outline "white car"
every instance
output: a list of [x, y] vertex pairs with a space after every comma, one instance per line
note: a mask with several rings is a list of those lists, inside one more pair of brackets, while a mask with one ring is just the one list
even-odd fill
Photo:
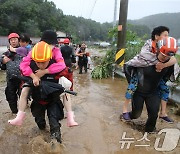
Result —
[[102, 42], [98, 45], [101, 47], [109, 47], [111, 44], [107, 42]]

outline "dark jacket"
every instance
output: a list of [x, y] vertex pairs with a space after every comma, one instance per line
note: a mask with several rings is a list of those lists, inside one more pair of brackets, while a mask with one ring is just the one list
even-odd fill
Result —
[[172, 66], [162, 69], [162, 71], [161, 72], [157, 72], [155, 66], [155, 65], [152, 66], [140, 68], [137, 68], [137, 72], [140, 72], [138, 76], [138, 79], [139, 83], [138, 81], [137, 91], [143, 93], [147, 93], [145, 94], [151, 93], [155, 91], [157, 91], [157, 89], [159, 85], [161, 79], [163, 79], [165, 82], [169, 80], [170, 77], [174, 70], [174, 66]]
[[69, 47], [71, 46], [65, 45], [61, 47], [62, 58], [63, 57], [64, 58], [66, 66], [70, 68], [72, 67], [72, 63], [75, 63], [76, 62], [75, 58], [75, 54], [73, 50], [73, 48]]

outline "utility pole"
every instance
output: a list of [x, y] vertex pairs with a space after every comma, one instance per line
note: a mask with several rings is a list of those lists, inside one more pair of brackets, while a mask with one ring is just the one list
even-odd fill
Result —
[[113, 27], [117, 26], [116, 25], [116, 21], [117, 11], [117, 0], [115, 0], [114, 7], [114, 14]]
[[120, 3], [119, 19], [118, 28], [118, 34], [117, 49], [115, 60], [117, 65], [123, 66], [124, 62], [125, 45], [126, 33], [126, 24], [127, 20], [128, 4], [128, 0], [121, 0]]

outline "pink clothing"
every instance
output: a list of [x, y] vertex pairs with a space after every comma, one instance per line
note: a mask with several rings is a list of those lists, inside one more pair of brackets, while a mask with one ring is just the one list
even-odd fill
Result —
[[[48, 68], [48, 70], [50, 73], [51, 74], [57, 73], [63, 71], [61, 70], [65, 69], [66, 66], [63, 58], [59, 48], [55, 47], [52, 49], [53, 57], [52, 57], [55, 61], [56, 59], [56, 63], [51, 64]], [[31, 50], [27, 56], [23, 58], [22, 62], [20, 64], [20, 70], [21, 70], [23, 75], [25, 76], [29, 76], [33, 73], [31, 68], [30, 67], [30, 63], [32, 59], [31, 56], [32, 51], [31, 53]]]

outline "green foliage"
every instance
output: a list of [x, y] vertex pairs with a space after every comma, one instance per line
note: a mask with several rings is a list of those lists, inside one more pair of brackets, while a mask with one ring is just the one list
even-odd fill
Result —
[[149, 28], [150, 27], [148, 27], [145, 25], [136, 25], [128, 24], [127, 26], [127, 30], [133, 32], [137, 34], [137, 36], [142, 38], [143, 36], [144, 38], [145, 39], [150, 38], [150, 34], [151, 32]]
[[113, 25], [109, 23], [102, 24], [89, 19], [85, 19], [81, 17], [69, 16], [65, 16], [61, 10], [56, 8], [55, 4], [46, 0], [0, 0], [0, 35], [7, 35], [11, 32], [23, 33], [27, 33], [31, 36], [40, 36], [43, 31], [48, 29], [52, 29], [52, 30], [65, 32], [66, 34], [71, 36], [74, 40], [79, 42], [92, 40], [99, 41], [108, 40], [107, 36], [108, 30]]
[[[142, 44], [141, 43], [142, 40], [147, 40], [145, 39], [149, 38], [149, 33], [150, 33], [148, 28], [145, 26], [138, 25], [134, 26], [135, 25], [128, 24], [126, 34], [126, 46], [132, 45], [130, 44], [133, 42], [138, 42], [138, 44]], [[115, 38], [114, 39], [113, 44], [116, 44], [118, 36], [117, 27], [113, 27], [115, 28], [110, 28], [109, 31], [108, 35], [109, 39]], [[142, 39], [140, 39], [141, 37]]]
[[[112, 73], [112, 68], [113, 70], [112, 64], [116, 63], [115, 62], [115, 56], [116, 52], [115, 48], [106, 53], [105, 57], [99, 62], [101, 63], [97, 65], [92, 72], [92, 78], [99, 79], [105, 78], [109, 77]], [[125, 57], [125, 61], [127, 61], [132, 58], [138, 53], [140, 52], [142, 45], [143, 47], [144, 41], [139, 37], [138, 37], [136, 33], [129, 30], [127, 30], [126, 35], [126, 42]], [[117, 38], [117, 27], [110, 29], [109, 34], [109, 38]], [[116, 39], [113, 43], [114, 45], [115, 43]]]
[[99, 79], [106, 78], [110, 76], [112, 72], [112, 65], [114, 62], [115, 52], [116, 54], [115, 49], [111, 50], [108, 50], [106, 54], [103, 58], [102, 60], [101, 58], [100, 64], [96, 66], [93, 70], [91, 74], [92, 76], [92, 78]]
[[136, 33], [131, 31], [127, 31], [126, 36], [126, 44], [125, 57], [125, 61], [127, 61], [134, 57], [134, 56], [140, 52], [142, 45], [143, 47], [144, 41], [140, 38], [138, 37]]
[[[1, 35], [7, 35], [11, 32], [24, 33], [24, 32], [29, 33], [30, 36], [39, 36], [42, 31], [49, 29], [57, 30], [60, 26], [61, 17], [63, 16], [62, 11], [57, 10], [55, 4], [52, 2], [45, 1], [41, 0], [7, 0], [0, 3], [0, 26], [2, 29], [0, 32]], [[4, 33], [3, 29], [6, 29]]]
[[112, 24], [108, 24], [108, 23], [101, 24], [92, 20], [88, 19], [85, 19], [81, 17], [67, 16], [66, 16], [68, 20], [68, 24], [66, 26], [66, 33], [68, 33], [72, 35], [76, 42], [85, 41], [85, 40], [88, 41], [92, 40], [96, 41], [101, 40], [101, 41], [106, 40], [107, 42], [108, 38], [107, 35], [110, 27], [112, 27]]
[[180, 65], [180, 55], [178, 54], [175, 55], [175, 56], [177, 60], [179, 65]]
[[[143, 40], [147, 37], [146, 33], [144, 33], [143, 39], [140, 38], [137, 34], [137, 33], [132, 31], [128, 29], [126, 32], [126, 44], [125, 57], [125, 61], [127, 61], [136, 55], [140, 51], [142, 46], [143, 46], [144, 42]], [[109, 38], [117, 38], [117, 27], [110, 29], [109, 34]], [[117, 39], [115, 39], [113, 43], [114, 45], [116, 41], [117, 43]], [[129, 24], [128, 28], [129, 27], [131, 27], [133, 26]], [[142, 26], [138, 27], [141, 28], [141, 27]]]

